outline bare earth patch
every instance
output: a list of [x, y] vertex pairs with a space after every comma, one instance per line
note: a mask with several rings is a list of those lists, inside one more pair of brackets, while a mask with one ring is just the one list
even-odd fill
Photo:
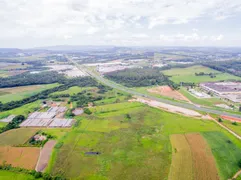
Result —
[[148, 92], [157, 94], [159, 95], [168, 97], [178, 100], [190, 102], [189, 99], [188, 99], [183, 95], [179, 92], [175, 90], [174, 91], [171, 87], [167, 86], [159, 86], [154, 88], [148, 89], [147, 90]]
[[160, 102], [153, 100], [149, 100], [151, 99], [137, 97], [136, 99], [130, 100], [131, 101], [135, 101], [143, 103], [153, 107], [159, 108], [170, 112], [183, 114], [183, 115], [195, 117], [199, 117], [203, 116], [199, 113], [193, 110], [191, 110], [184, 108], [171, 105]]
[[56, 141], [52, 140], [51, 140], [47, 142], [41, 150], [40, 153], [39, 159], [37, 164], [35, 170], [39, 172], [43, 172], [47, 166], [50, 158], [51, 156], [52, 151], [56, 143]]
[[5, 162], [6, 164], [10, 164], [14, 167], [19, 167], [27, 169], [35, 169], [35, 167], [37, 163], [40, 151], [40, 148], [34, 147], [17, 147], [3, 146], [1, 147], [0, 148], [0, 164], [1, 164]]

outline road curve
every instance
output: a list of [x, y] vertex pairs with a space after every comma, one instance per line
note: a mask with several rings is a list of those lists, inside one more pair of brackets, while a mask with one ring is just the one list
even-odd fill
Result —
[[89, 70], [82, 65], [80, 65], [70, 58], [68, 58], [70, 62], [77, 66], [76, 67], [82, 71], [84, 71], [88, 74], [102, 83], [110, 87], [126, 92], [133, 95], [138, 96], [144, 97], [164, 103], [172, 105], [181, 107], [198, 111], [208, 113], [219, 115], [224, 115], [239, 118], [241, 118], [241, 115], [231, 113], [223, 111], [213, 109], [205, 107], [198, 106], [193, 104], [189, 104], [180, 102], [177, 102], [162, 98], [158, 98], [153, 96], [137, 92], [133, 90], [128, 88], [121, 85], [116, 84], [106, 79], [101, 76], [94, 73]]

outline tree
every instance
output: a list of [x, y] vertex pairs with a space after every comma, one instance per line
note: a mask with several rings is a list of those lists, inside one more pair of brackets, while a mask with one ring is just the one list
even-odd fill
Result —
[[89, 115], [93, 113], [88, 109], [90, 108], [84, 108], [84, 113], [88, 114]]
[[218, 122], [223, 122], [222, 118], [219, 117], [218, 120]]

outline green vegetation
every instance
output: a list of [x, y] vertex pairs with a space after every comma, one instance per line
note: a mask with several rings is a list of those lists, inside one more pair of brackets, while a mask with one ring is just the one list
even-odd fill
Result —
[[[35, 177], [31, 175], [22, 173], [8, 171], [6, 170], [0, 170], [0, 179], [3, 180], [35, 180]], [[41, 180], [40, 178], [39, 180]]]
[[0, 122], [0, 128], [2, 128], [6, 126], [8, 124], [5, 122]]
[[[92, 114], [76, 117], [77, 125], [61, 140], [57, 148], [55, 148], [51, 162], [51, 168], [48, 170], [54, 175], [60, 174], [68, 178], [89, 179], [93, 178], [104, 179], [166, 179], [168, 175], [171, 161], [171, 147], [169, 137], [170, 134], [194, 132], [217, 131], [222, 131], [221, 128], [211, 121], [200, 120], [166, 112], [153, 108], [147, 106], [140, 103], [126, 103], [109, 104], [90, 108]], [[88, 155], [87, 152], [99, 152], [99, 155]], [[147, 165], [153, 168], [146, 168]], [[84, 164], [86, 166], [80, 166]]]
[[26, 73], [19, 75], [9, 77], [5, 78], [0, 78], [0, 88], [15, 87], [20, 86], [35, 85], [44, 84], [61, 83], [65, 81], [67, 79], [62, 75], [61, 75], [56, 72], [45, 72], [41, 73], [35, 74]]
[[219, 169], [220, 179], [225, 180], [230, 178], [239, 170], [239, 166], [238, 163], [240, 159], [241, 155], [241, 148], [239, 147], [231, 141], [232, 140], [223, 134], [224, 133], [218, 132], [204, 132], [203, 135], [206, 139], [209, 145], [216, 160], [217, 165]]
[[[169, 76], [172, 81], [179, 84], [179, 83], [183, 82], [188, 83], [195, 83], [195, 84], [203, 82], [209, 82], [227, 80], [241, 80], [241, 78], [227, 73], [223, 73], [212, 69], [207, 67], [201, 66], [190, 66], [192, 67], [182, 68], [174, 68], [169, 70], [161, 71], [167, 76]], [[199, 73], [202, 72], [208, 74], [210, 73], [215, 74], [216, 77], [204, 76], [196, 76], [195, 73]]]
[[40, 99], [44, 99], [48, 98], [49, 94], [53, 93], [54, 92], [67, 90], [69, 88], [73, 86], [88, 87], [94, 86], [98, 86], [98, 83], [93, 79], [89, 77], [84, 77], [80, 78], [69, 79], [63, 82], [63, 83], [64, 84], [57, 87], [43, 91], [37, 94], [18, 101], [13, 101], [4, 104], [0, 103], [0, 111], [4, 111], [16, 108], [28, 103], [30, 103], [36, 101]]
[[22, 115], [26, 117], [28, 116], [28, 114], [37, 110], [40, 108], [41, 101], [39, 101], [41, 100], [37, 101], [23, 105], [23, 106], [10, 110], [4, 111], [5, 112], [0, 112], [0, 119], [4, 118], [10, 115]]
[[71, 87], [68, 89], [64, 91], [56, 92], [55, 92], [50, 95], [56, 95], [67, 94], [71, 96], [79, 93], [83, 91], [92, 91], [92, 90], [97, 88], [89, 87], [84, 87], [75, 86]]
[[19, 129], [14, 129], [0, 134], [0, 140], [1, 138], [0, 145], [0, 146], [4, 146], [7, 145], [12, 146], [21, 145], [28, 141], [38, 130], [37, 129], [33, 129], [17, 128]]
[[198, 104], [208, 106], [212, 106], [218, 108], [214, 105], [219, 104], [226, 104], [223, 101], [218, 98], [212, 97], [214, 98], [204, 98], [206, 99], [202, 98], [204, 99], [200, 98], [197, 98], [188, 92], [186, 88], [185, 87], [181, 87], [179, 91], [192, 102]]
[[241, 70], [240, 72], [241, 66], [241, 62], [239, 61], [223, 61], [219, 62], [213, 62], [205, 63], [204, 65], [213, 69], [219, 71], [226, 73], [228, 73], [241, 77]]
[[19, 128], [19, 124], [23, 122], [25, 119], [26, 118], [22, 115], [19, 115], [15, 116], [11, 122], [10, 122], [5, 126], [0, 129], [0, 133], [13, 129]]
[[134, 69], [128, 69], [116, 72], [107, 73], [105, 76], [109, 79], [128, 87], [139, 87], [144, 86], [163, 85], [168, 85], [174, 88], [174, 89], [179, 87], [178, 86], [169, 80], [166, 76], [161, 73], [160, 72], [158, 68], [138, 68]]
[[42, 91], [53, 88], [58, 86], [59, 84], [56, 83], [54, 84], [40, 85], [26, 86], [11, 88], [1, 88], [0, 91], [0, 98], [2, 103], [7, 103], [7, 102], [20, 100], [25, 98], [28, 97], [35, 95], [38, 93], [40, 93]]
[[241, 136], [241, 123], [238, 123], [235, 125], [231, 123], [233, 122], [225, 120], [224, 119], [223, 124], [233, 131]]

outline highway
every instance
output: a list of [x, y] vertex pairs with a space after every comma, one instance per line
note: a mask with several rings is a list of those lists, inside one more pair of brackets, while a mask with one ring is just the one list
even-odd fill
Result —
[[219, 110], [212, 109], [210, 108], [204, 107], [197, 105], [185, 103], [173, 101], [161, 98], [159, 98], [149, 95], [140, 93], [128, 88], [121, 85], [115, 83], [111, 81], [106, 79], [99, 75], [89, 70], [85, 67], [82, 65], [80, 65], [76, 62], [70, 58], [68, 58], [76, 67], [82, 71], [83, 71], [91, 76], [100, 82], [108, 86], [118, 90], [123, 91], [136, 96], [144, 97], [149, 99], [158, 101], [164, 103], [180, 107], [198, 111], [208, 113], [219, 115], [224, 115], [239, 118], [241, 118], [241, 115], [236, 114], [223, 111]]

